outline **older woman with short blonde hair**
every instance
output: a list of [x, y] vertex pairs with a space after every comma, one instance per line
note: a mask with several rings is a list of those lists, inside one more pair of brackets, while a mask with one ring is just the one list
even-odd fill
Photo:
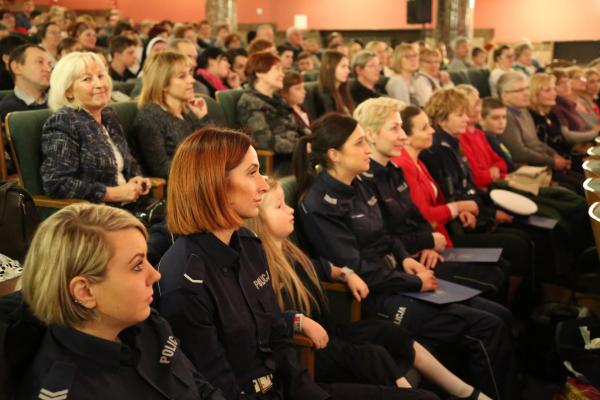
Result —
[[[161, 276], [146, 259], [146, 229], [138, 220], [126, 211], [102, 205], [78, 204], [62, 209], [41, 224], [33, 240], [25, 262], [26, 270], [23, 276], [23, 294], [26, 303], [35, 317], [44, 324], [46, 332], [24, 374], [18, 378], [18, 398], [48, 398], [52, 397], [102, 399], [110, 397], [156, 399], [174, 398], [223, 400], [221, 394], [200, 377], [183, 353], [167, 322], [150, 308], [153, 297], [153, 285]], [[23, 345], [21, 337], [13, 337], [14, 345]], [[26, 346], [34, 347], [30, 341]], [[30, 334], [26, 340], [33, 340]]]
[[130, 153], [123, 131], [115, 112], [107, 106], [111, 98], [112, 83], [105, 64], [98, 55], [88, 52], [74, 52], [61, 59], [55, 67], [51, 77], [48, 103], [54, 113], [44, 124], [41, 138], [42, 162], [40, 170], [44, 192], [50, 196], [60, 198], [77, 198], [95, 202], [131, 202], [148, 193], [150, 189], [149, 179], [140, 177], [141, 171], [139, 165]]

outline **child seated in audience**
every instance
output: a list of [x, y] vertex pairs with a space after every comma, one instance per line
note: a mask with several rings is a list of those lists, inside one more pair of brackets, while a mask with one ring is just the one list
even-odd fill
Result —
[[306, 128], [309, 128], [310, 124], [310, 118], [307, 112], [302, 107], [306, 97], [306, 91], [303, 78], [301, 74], [297, 72], [292, 71], [285, 74], [283, 81], [283, 87], [281, 93], [286, 104], [293, 110], [294, 116], [298, 122]]
[[500, 139], [501, 136], [504, 132], [507, 122], [507, 108], [500, 100], [494, 97], [487, 97], [482, 100], [482, 117], [480, 122], [488, 143], [496, 154], [503, 158], [507, 166], [507, 171], [511, 172], [516, 170], [518, 166], [513, 161], [510, 152]]
[[337, 379], [350, 379], [354, 382], [387, 385], [386, 398], [399, 398], [399, 393], [390, 387], [411, 388], [404, 375], [412, 365], [427, 378], [440, 386], [451, 395], [460, 398], [485, 399], [489, 398], [458, 378], [437, 361], [424, 347], [411, 339], [406, 331], [389, 321], [375, 320], [365, 320], [342, 324], [334, 324], [328, 309], [328, 303], [320, 281], [336, 281], [344, 283], [357, 301], [361, 301], [370, 294], [366, 283], [355, 273], [348, 268], [340, 268], [322, 259], [311, 261], [289, 238], [294, 229], [294, 209], [286, 205], [282, 186], [274, 180], [269, 180], [269, 190], [263, 197], [258, 216], [247, 221], [247, 226], [259, 235], [263, 243], [271, 274], [273, 286], [280, 306], [291, 314], [293, 331], [307, 335], [319, 350], [315, 353], [316, 380], [325, 382]]

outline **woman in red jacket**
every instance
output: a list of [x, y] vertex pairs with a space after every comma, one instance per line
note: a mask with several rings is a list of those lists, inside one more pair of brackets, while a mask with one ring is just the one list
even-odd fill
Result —
[[470, 168], [473, 180], [477, 187], [484, 190], [494, 181], [505, 177], [508, 170], [506, 162], [490, 146], [483, 131], [476, 126], [479, 122], [481, 115], [482, 108], [481, 101], [477, 89], [470, 85], [466, 84], [456, 86], [456, 88], [465, 94], [469, 100], [469, 108], [468, 113], [469, 119], [466, 132], [459, 136], [460, 146]]
[[444, 226], [445, 224], [458, 217], [464, 227], [474, 227], [476, 223], [476, 217], [479, 211], [476, 202], [471, 200], [447, 203], [440, 189], [424, 165], [419, 159], [420, 151], [428, 149], [432, 145], [434, 129], [430, 125], [428, 117], [422, 110], [413, 106], [408, 106], [401, 113], [403, 129], [409, 137], [400, 157], [392, 160], [402, 168], [410, 190], [411, 198], [424, 216], [434, 227], [435, 231], [443, 234], [446, 238], [448, 245], [452, 243], [449, 235]]

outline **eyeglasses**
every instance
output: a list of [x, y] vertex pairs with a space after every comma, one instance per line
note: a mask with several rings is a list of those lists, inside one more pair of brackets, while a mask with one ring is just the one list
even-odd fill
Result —
[[527, 91], [529, 91], [529, 86], [525, 86], [527, 87], [517, 88], [519, 89], [507, 90], [503, 92], [507, 93], [521, 93]]

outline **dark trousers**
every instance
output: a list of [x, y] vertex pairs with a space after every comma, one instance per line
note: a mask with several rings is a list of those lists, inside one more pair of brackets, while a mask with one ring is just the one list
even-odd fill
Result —
[[369, 385], [345, 383], [339, 383], [335, 384], [319, 384], [322, 388], [332, 395], [332, 400], [423, 400], [440, 400], [435, 394], [424, 390], [414, 389], [397, 388], [386, 386]]
[[503, 248], [502, 257], [509, 261], [510, 265], [510, 275], [525, 276], [529, 273], [532, 266], [533, 258], [533, 250], [532, 240], [527, 233], [519, 229], [501, 226], [497, 227], [492, 232], [474, 232], [464, 231], [458, 221], [453, 221], [447, 225], [452, 236], [452, 241], [456, 247], [482, 247], [480, 248], [498, 247]]
[[569, 170], [567, 171], [552, 171], [552, 180], [558, 182], [561, 186], [571, 190], [583, 196], [584, 196], [584, 190], [582, 185], [585, 178], [583, 174], [579, 172]]
[[[435, 268], [435, 275], [439, 278], [476, 289], [482, 292], [482, 297], [502, 303], [506, 301], [509, 262], [503, 262], [498, 265], [494, 264], [451, 262], [443, 262], [437, 264]], [[507, 269], [505, 272], [500, 265]]]
[[442, 352], [452, 350], [463, 358], [464, 371], [454, 371], [460, 376], [494, 399], [518, 399], [516, 383], [516, 368], [510, 330], [511, 313], [503, 306], [482, 298], [477, 297], [465, 302], [439, 306], [397, 294], [378, 299], [377, 303], [379, 315], [387, 317], [411, 333], [420, 342], [430, 345]]

